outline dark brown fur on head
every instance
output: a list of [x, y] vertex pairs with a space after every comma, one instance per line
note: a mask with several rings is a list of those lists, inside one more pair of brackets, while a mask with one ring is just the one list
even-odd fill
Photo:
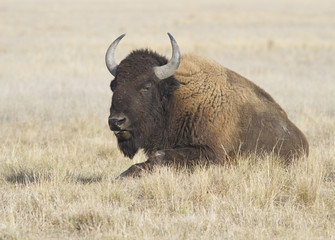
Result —
[[129, 121], [129, 128], [131, 135], [131, 139], [126, 139], [118, 138], [118, 144], [120, 149], [126, 156], [131, 158], [135, 155], [139, 148], [143, 148], [148, 151], [152, 148], [150, 140], [154, 138], [155, 133], [164, 127], [164, 122], [168, 107], [168, 100], [173, 91], [179, 88], [179, 82], [172, 77], [159, 81], [152, 69], [156, 66], [161, 66], [167, 64], [167, 59], [154, 52], [147, 50], [136, 50], [129, 54], [118, 66], [115, 79], [111, 83], [111, 88], [113, 92], [112, 104], [110, 111], [111, 116], [124, 113]]

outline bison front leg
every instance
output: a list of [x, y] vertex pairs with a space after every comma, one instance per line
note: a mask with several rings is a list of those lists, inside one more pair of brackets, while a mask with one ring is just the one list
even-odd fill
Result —
[[196, 165], [206, 165], [211, 162], [214, 162], [215, 158], [214, 154], [210, 151], [209, 151], [204, 148], [181, 148], [160, 150], [156, 152], [145, 162], [133, 165], [127, 170], [120, 175], [117, 179], [128, 177], [140, 177], [143, 171], [150, 171], [156, 166], [162, 166], [185, 167], [190, 167]]
[[154, 165], [162, 165], [162, 156], [165, 154], [161, 151], [157, 151], [154, 155], [149, 158], [146, 162], [135, 164], [133, 165], [117, 177], [116, 180], [118, 180], [122, 179], [126, 177], [140, 177], [143, 172], [146, 171], [150, 171], [153, 169]]
[[152, 165], [153, 165], [150, 160], [147, 160], [146, 162], [135, 164], [133, 165], [117, 177], [115, 180], [120, 180], [126, 177], [140, 177], [143, 171], [149, 171], [152, 169]]

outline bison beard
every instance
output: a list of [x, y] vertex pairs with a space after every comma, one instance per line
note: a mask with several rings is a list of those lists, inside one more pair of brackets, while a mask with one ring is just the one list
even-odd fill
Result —
[[137, 152], [139, 148], [138, 144], [136, 144], [136, 142], [134, 138], [133, 137], [127, 140], [124, 140], [118, 139], [118, 146], [121, 151], [125, 156], [130, 158], [132, 159]]
[[[149, 148], [145, 146], [149, 143], [147, 143], [146, 139], [150, 139], [150, 137], [141, 136], [141, 134], [137, 132], [133, 132], [131, 138], [126, 140], [120, 139], [118, 139], [118, 146], [120, 150], [124, 155], [125, 156], [130, 158], [131, 160], [137, 152], [138, 152], [139, 148], [145, 148], [143, 149]], [[146, 124], [147, 126], [142, 125], [142, 128], [140, 129], [147, 129], [147, 133], [150, 131], [148, 130], [149, 124]]]
[[[118, 146], [120, 150], [126, 157], [133, 158], [140, 148], [144, 149], [147, 154], [151, 154], [157, 143], [161, 139], [162, 135], [158, 135], [155, 133], [161, 133], [164, 128], [164, 117], [161, 116], [166, 115], [166, 110], [170, 107], [166, 106], [167, 104], [167, 99], [162, 97], [160, 103], [166, 103], [164, 104], [156, 104], [156, 106], [151, 106], [150, 109], [152, 110], [145, 113], [137, 114], [141, 117], [131, 117], [131, 119], [135, 119], [138, 121], [134, 121], [133, 126], [136, 130], [131, 131], [131, 138], [127, 139], [118, 138]], [[161, 98], [157, 96], [151, 101], [158, 102], [157, 98]]]

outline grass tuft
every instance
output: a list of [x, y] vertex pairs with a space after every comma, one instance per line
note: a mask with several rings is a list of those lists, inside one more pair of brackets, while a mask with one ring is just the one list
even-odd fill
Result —
[[17, 167], [11, 167], [7, 166], [7, 167], [3, 169], [2, 177], [9, 183], [16, 184], [22, 184], [26, 185], [27, 184], [43, 182], [47, 182], [51, 180], [52, 174], [50, 171], [34, 169], [21, 166]]

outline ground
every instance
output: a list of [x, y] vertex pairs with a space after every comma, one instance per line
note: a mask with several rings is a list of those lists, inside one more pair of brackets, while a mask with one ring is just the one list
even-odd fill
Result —
[[[236, 1], [216, 0], [186, 2], [173, 0], [160, 3], [152, 0], [138, 1], [98, 1], [2, 0], [0, 6], [0, 239], [332, 239], [335, 235], [335, 43], [335, 9], [333, 0], [305, 1]], [[118, 47], [116, 57], [120, 62], [131, 50], [148, 47], [170, 58], [171, 50], [167, 32], [173, 33], [183, 53], [195, 53], [211, 58], [253, 81], [271, 94], [286, 111], [293, 122], [304, 132], [310, 143], [310, 157], [299, 160], [289, 168], [284, 168], [271, 156], [259, 159], [253, 157], [240, 159], [236, 165], [223, 167], [196, 168], [193, 172], [162, 168], [139, 179], [129, 179], [125, 181], [113, 181], [115, 177], [134, 163], [146, 160], [144, 154], [140, 152], [133, 161], [123, 157], [116, 145], [116, 140], [107, 125], [111, 96], [109, 85], [112, 77], [105, 66], [104, 55], [109, 44], [122, 33], [127, 34]]]

